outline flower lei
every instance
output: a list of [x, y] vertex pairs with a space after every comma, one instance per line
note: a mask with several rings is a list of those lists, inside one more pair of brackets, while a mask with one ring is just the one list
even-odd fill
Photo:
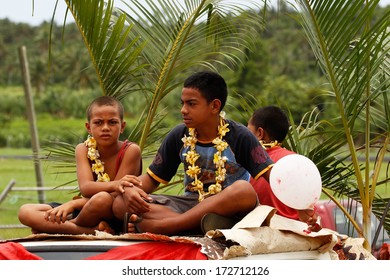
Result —
[[92, 172], [96, 173], [98, 182], [107, 182], [111, 181], [108, 174], [104, 172], [104, 164], [99, 160], [100, 155], [97, 149], [97, 145], [96, 141], [93, 137], [89, 135], [87, 139], [84, 143], [88, 149], [87, 156], [91, 161], [95, 161], [95, 163], [93, 163], [91, 168]]
[[222, 190], [222, 183], [225, 179], [226, 174], [225, 163], [227, 160], [227, 158], [222, 156], [222, 152], [228, 147], [228, 143], [222, 139], [229, 131], [228, 126], [229, 124], [224, 121], [223, 117], [221, 117], [219, 126], [218, 127], [218, 135], [212, 142], [217, 151], [215, 153], [213, 158], [213, 162], [216, 167], [216, 182], [208, 187], [208, 192], [205, 192], [203, 188], [203, 183], [198, 179], [198, 175], [201, 171], [200, 167], [196, 165], [196, 161], [201, 156], [196, 152], [195, 148], [197, 141], [197, 137], [195, 128], [189, 128], [189, 136], [184, 136], [182, 140], [184, 144], [184, 147], [190, 147], [190, 150], [185, 154], [186, 160], [189, 164], [186, 174], [190, 177], [194, 179], [190, 191], [198, 192], [199, 196], [198, 200], [201, 201], [208, 196], [218, 193]]
[[279, 143], [277, 140], [269, 142], [270, 143], [266, 143], [262, 140], [259, 141], [261, 145], [262, 145], [264, 149], [276, 147], [274, 146], [281, 146], [282, 144], [283, 143]]

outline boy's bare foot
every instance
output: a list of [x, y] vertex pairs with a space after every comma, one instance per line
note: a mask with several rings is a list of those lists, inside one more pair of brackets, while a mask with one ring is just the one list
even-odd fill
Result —
[[175, 229], [174, 229], [168, 225], [167, 226], [167, 222], [168, 218], [162, 219], [154, 219], [144, 218], [141, 216], [136, 215], [138, 214], [131, 214], [129, 219], [128, 220], [128, 233], [147, 233], [145, 232], [151, 233], [167, 235], [170, 235], [174, 233]]
[[129, 220], [128, 218], [128, 223], [127, 232], [130, 233], [139, 233], [141, 232], [136, 224], [140, 223], [143, 219], [143, 218], [135, 214], [131, 214]]
[[109, 225], [106, 221], [101, 221], [98, 226], [98, 230], [101, 231], [111, 234], [115, 235], [115, 232]]

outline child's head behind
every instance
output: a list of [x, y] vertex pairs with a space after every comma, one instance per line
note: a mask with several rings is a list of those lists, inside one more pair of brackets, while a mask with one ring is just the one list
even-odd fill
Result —
[[124, 115], [124, 109], [122, 104], [115, 98], [111, 96], [100, 96], [92, 101], [88, 107], [86, 113], [88, 122], [89, 121], [91, 120], [92, 112], [93, 107], [98, 106], [98, 107], [105, 106], [112, 106], [117, 108], [120, 118], [121, 121], [123, 121]]
[[264, 129], [272, 140], [276, 140], [281, 143], [285, 138], [288, 132], [289, 128], [289, 123], [288, 119], [286, 115], [279, 107], [273, 106], [267, 106], [258, 109], [255, 111], [250, 119], [249, 123], [253, 125], [256, 129], [260, 127]]
[[184, 83], [184, 88], [193, 88], [198, 90], [207, 101], [209, 103], [218, 98], [221, 102], [221, 106], [220, 110], [222, 110], [226, 102], [227, 98], [227, 86], [225, 80], [218, 74], [214, 72], [210, 71], [202, 71], [194, 74], [187, 78]]

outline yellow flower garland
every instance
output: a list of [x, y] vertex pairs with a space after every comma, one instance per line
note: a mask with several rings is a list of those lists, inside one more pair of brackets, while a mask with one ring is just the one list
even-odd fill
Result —
[[278, 141], [277, 140], [269, 142], [270, 143], [266, 143], [262, 140], [259, 140], [260, 144], [262, 145], [264, 149], [276, 147], [274, 146], [281, 146], [282, 144], [283, 143], [278, 143]]
[[97, 149], [97, 145], [96, 141], [93, 137], [89, 135], [87, 139], [84, 143], [88, 149], [87, 156], [89, 160], [96, 162], [92, 164], [91, 170], [96, 174], [97, 174], [97, 180], [95, 181], [102, 182], [107, 182], [111, 181], [108, 174], [104, 172], [104, 165], [99, 159], [100, 155]]
[[184, 136], [182, 140], [184, 144], [184, 147], [190, 147], [190, 150], [185, 154], [186, 160], [189, 164], [186, 174], [190, 177], [194, 179], [190, 191], [198, 192], [199, 196], [198, 200], [201, 201], [209, 195], [219, 193], [222, 189], [222, 183], [225, 179], [226, 174], [225, 163], [227, 160], [227, 158], [222, 156], [222, 152], [228, 147], [228, 143], [222, 139], [229, 131], [228, 126], [229, 124], [224, 121], [222, 116], [220, 120], [220, 124], [218, 127], [218, 135], [212, 142], [217, 150], [213, 158], [213, 162], [216, 167], [216, 182], [208, 187], [208, 192], [204, 192], [203, 186], [203, 182], [198, 179], [198, 175], [201, 171], [200, 167], [196, 165], [197, 158], [198, 160], [200, 156], [196, 151], [195, 148], [197, 142], [196, 131], [194, 128], [189, 128], [189, 136]]

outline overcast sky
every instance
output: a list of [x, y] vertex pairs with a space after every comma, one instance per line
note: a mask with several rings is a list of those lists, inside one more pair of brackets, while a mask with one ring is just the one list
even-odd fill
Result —
[[[0, 19], [7, 18], [14, 22], [20, 23], [18, 22], [28, 23], [34, 25], [38, 25], [44, 21], [50, 21], [52, 17], [55, 5], [56, 0], [0, 0], [2, 4], [0, 10]], [[58, 23], [62, 23], [65, 15], [66, 7], [64, 0], [60, 0], [58, 6], [57, 10], [56, 17]], [[124, 7], [121, 0], [114, 0], [114, 6], [119, 6]], [[384, 6], [390, 4], [390, 0], [381, 0], [380, 3]], [[33, 8], [33, 1], [34, 3], [34, 11]], [[71, 15], [68, 16], [71, 18]]]

